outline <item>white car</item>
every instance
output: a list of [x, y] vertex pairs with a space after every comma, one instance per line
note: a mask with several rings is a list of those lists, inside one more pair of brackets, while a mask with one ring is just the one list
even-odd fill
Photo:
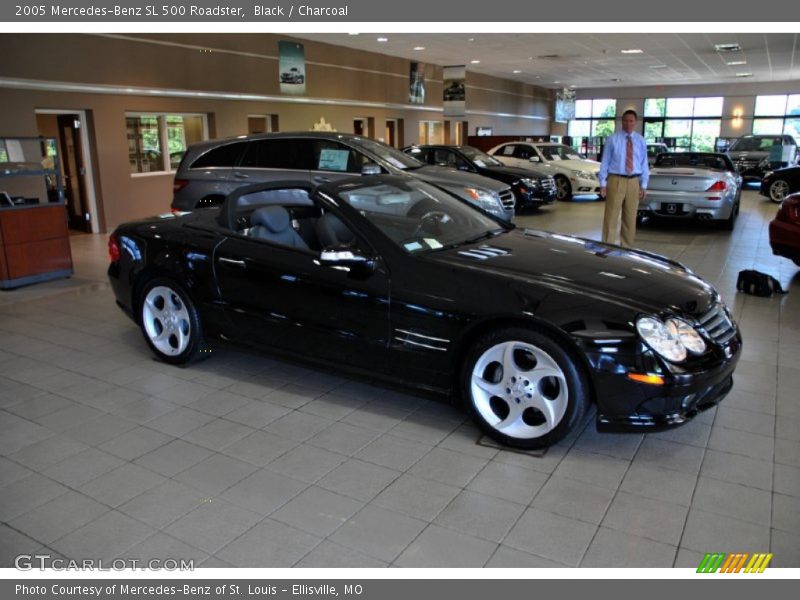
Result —
[[553, 177], [556, 183], [558, 200], [569, 200], [574, 195], [599, 195], [599, 182], [598, 175], [600, 167], [599, 162], [586, 159], [570, 146], [553, 143], [509, 142], [493, 147], [489, 153], [508, 166], [524, 168], [533, 168]]

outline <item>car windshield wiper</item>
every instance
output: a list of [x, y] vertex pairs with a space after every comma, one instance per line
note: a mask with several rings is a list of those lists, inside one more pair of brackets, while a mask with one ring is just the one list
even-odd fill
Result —
[[458, 244], [468, 244], [476, 242], [485, 239], [491, 238], [506, 232], [506, 229], [500, 228], [499, 229], [491, 230], [482, 233], [476, 236], [466, 239]]

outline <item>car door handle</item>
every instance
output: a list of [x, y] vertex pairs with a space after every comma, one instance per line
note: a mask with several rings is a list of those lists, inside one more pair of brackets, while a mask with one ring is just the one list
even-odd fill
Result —
[[246, 267], [246, 264], [244, 260], [234, 259], [223, 257], [219, 257], [219, 262], [228, 264], [239, 267]]
[[234, 176], [239, 179], [248, 179], [250, 176], [248, 174], [240, 172], [234, 172]]

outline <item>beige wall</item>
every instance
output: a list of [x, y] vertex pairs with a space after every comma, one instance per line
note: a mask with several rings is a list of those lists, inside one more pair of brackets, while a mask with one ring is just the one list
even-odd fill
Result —
[[[90, 139], [93, 148], [98, 225], [101, 231], [112, 229], [121, 222], [169, 210], [172, 194], [172, 172], [132, 176], [129, 171], [127, 137], [124, 117], [126, 112], [196, 113], [207, 115], [210, 138], [247, 134], [248, 114], [277, 114], [280, 131], [309, 130], [322, 118], [340, 132], [352, 132], [354, 117], [374, 118], [376, 138], [383, 138], [385, 119], [403, 119], [405, 144], [417, 142], [420, 121], [445, 121], [441, 111], [442, 68], [429, 65], [426, 71], [427, 106], [420, 110], [407, 104], [409, 68], [407, 60], [304, 40], [307, 78], [306, 103], [282, 101], [278, 80], [278, 41], [291, 38], [270, 34], [146, 34], [115, 36], [81, 34], [7, 34], [0, 37], [0, 56], [14, 56], [14, 60], [0, 63], [0, 78], [76, 83], [86, 86], [118, 86], [109, 93], [48, 91], [0, 87], [0, 131], [7, 136], [38, 135], [36, 109], [86, 110], [89, 117]], [[496, 133], [548, 134], [551, 103], [549, 90], [491, 77], [468, 74], [468, 120], [471, 133], [477, 125], [492, 126]], [[274, 100], [252, 101], [173, 96], [176, 91], [276, 96]], [[118, 88], [150, 88], [171, 91], [172, 97], [127, 94]], [[345, 100], [353, 104], [323, 102], [319, 99]]]

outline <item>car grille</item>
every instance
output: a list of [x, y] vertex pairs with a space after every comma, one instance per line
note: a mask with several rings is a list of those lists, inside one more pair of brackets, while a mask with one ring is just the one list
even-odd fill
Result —
[[555, 180], [551, 177], [549, 178], [543, 178], [539, 180], [539, 184], [542, 189], [550, 191], [550, 190], [554, 191], [556, 189]]
[[758, 160], [738, 160], [734, 162], [736, 167], [739, 172], [741, 172], [753, 168], [757, 167], [760, 161]]
[[698, 322], [709, 338], [718, 344], [723, 345], [733, 338], [736, 332], [734, 324], [730, 318], [726, 309], [723, 304], [717, 302], [705, 313], [698, 317]]
[[515, 201], [514, 196], [512, 190], [509, 188], [504, 190], [499, 193], [500, 200], [505, 210], [510, 210], [514, 209], [515, 205]]

